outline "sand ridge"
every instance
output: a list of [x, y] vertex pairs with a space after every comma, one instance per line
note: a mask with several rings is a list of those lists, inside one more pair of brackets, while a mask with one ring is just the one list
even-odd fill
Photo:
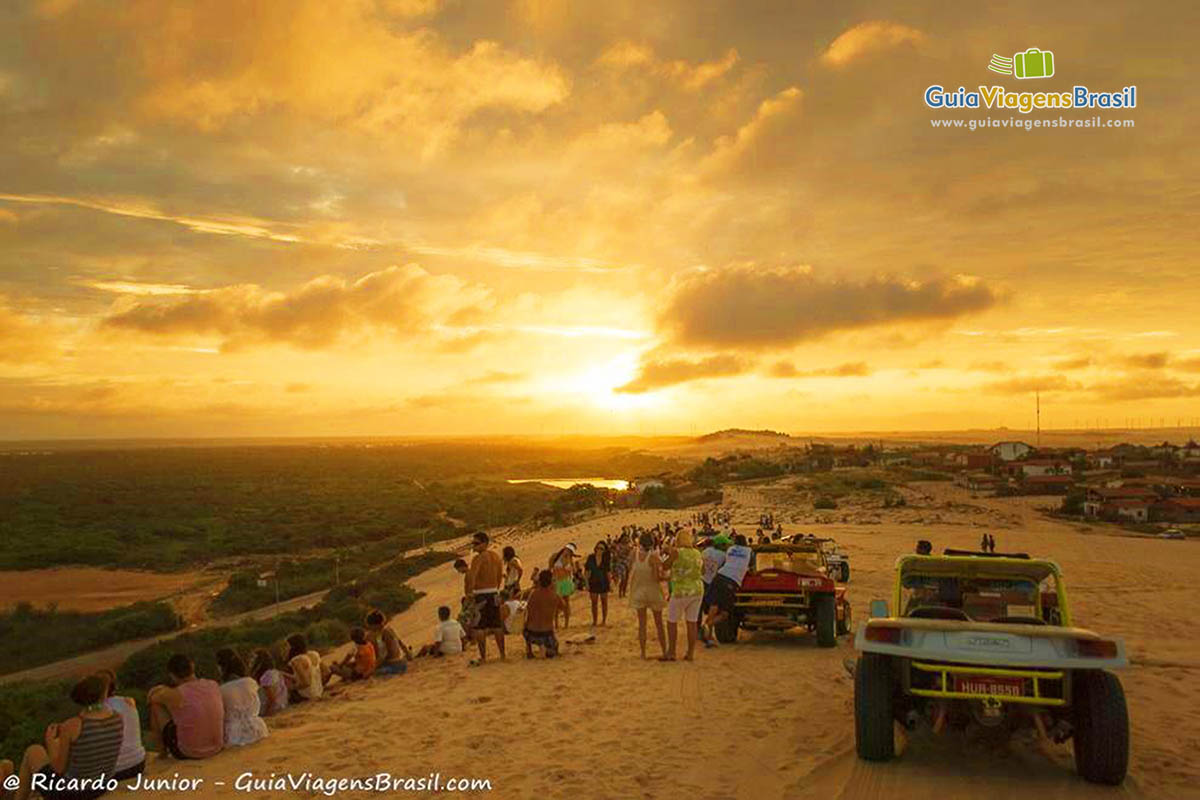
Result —
[[[1011, 800], [1014, 792], [1067, 800], [1104, 797], [1199, 798], [1200, 770], [1190, 759], [1200, 742], [1200, 692], [1188, 597], [1200, 571], [1195, 544], [1084, 534], [1003, 499], [972, 502], [1009, 504], [1025, 525], [999, 530], [999, 545], [1056, 557], [1066, 570], [1079, 624], [1125, 637], [1135, 666], [1121, 673], [1131, 707], [1133, 754], [1130, 778], [1118, 790], [1086, 784], [1074, 775], [1068, 746], [1044, 746], [1028, 735], [998, 742], [983, 736], [916, 737], [901, 758], [886, 765], [864, 764], [854, 756], [852, 682], [841, 663], [854, 655], [848, 636], [826, 651], [801, 633], [744, 635], [737, 645], [699, 651], [695, 664], [643, 662], [638, 658], [634, 617], [623, 601], [610, 597], [610, 627], [598, 629], [595, 645], [568, 646], [560, 661], [524, 660], [520, 637], [509, 637], [510, 659], [471, 669], [464, 658], [419, 661], [407, 675], [347, 687], [334, 696], [271, 719], [269, 739], [198, 764], [153, 760], [150, 771], [231, 782], [239, 773], [310, 773], [331, 777], [361, 776], [383, 770], [399, 775], [481, 776], [492, 780], [494, 797], [647, 798], [925, 797]], [[836, 536], [855, 567], [849, 591], [857, 621], [863, 620], [870, 598], [887, 596], [894, 558], [920, 536], [943, 546], [971, 547], [979, 529], [966, 525], [816, 525], [815, 532]], [[621, 525], [687, 517], [687, 512], [625, 512], [567, 528], [528, 533], [514, 544], [527, 566], [542, 565], [559, 546], [575, 540], [583, 551]], [[430, 639], [436, 606], [456, 603], [462, 579], [446, 564], [417, 577], [412, 584], [428, 594], [391, 623], [414, 646]], [[742, 502], [750, 496], [735, 490], [726, 494], [739, 526], [750, 527], [760, 511], [774, 511], [786, 524], [795, 507]], [[586, 595], [575, 597], [572, 632], [586, 631], [590, 615]], [[216, 798], [233, 790], [228, 786], [203, 793]], [[261, 792], [248, 797], [310, 796]]]

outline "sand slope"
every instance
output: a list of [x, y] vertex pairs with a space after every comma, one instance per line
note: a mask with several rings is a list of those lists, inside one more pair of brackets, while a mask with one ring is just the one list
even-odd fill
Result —
[[[1200, 651], [1190, 618], [1200, 584], [1200, 550], [1195, 542], [1162, 542], [1083, 533], [1037, 517], [1029, 501], [975, 500], [960, 492], [954, 502], [1003, 506], [1023, 524], [998, 532], [999, 545], [1057, 557], [1068, 573], [1078, 623], [1125, 637], [1136, 665], [1122, 674], [1130, 704], [1134, 749], [1130, 780], [1118, 790], [1086, 784], [1074, 775], [1069, 747], [1042, 747], [1029, 736], [1005, 742], [951, 735], [912, 741], [901, 758], [884, 766], [859, 762], [853, 752], [852, 683], [841, 664], [854, 653], [847, 639], [825, 651], [801, 633], [744, 635], [738, 645], [700, 651], [695, 664], [642, 662], [637, 655], [635, 622], [623, 601], [612, 600], [609, 629], [598, 629], [596, 644], [569, 647], [560, 661], [524, 661], [519, 637], [510, 637], [510, 661], [469, 669], [465, 658], [419, 662], [404, 676], [368, 682], [269, 721], [273, 733], [267, 741], [199, 763], [154, 762], [151, 770], [232, 782], [239, 773], [309, 773], [332, 778], [372, 774], [466, 776], [491, 778], [494, 797], [645, 798], [925, 797], [1011, 800], [1015, 792], [1055, 800], [1111, 797], [1200, 798], [1200, 770], [1191, 758], [1200, 747]], [[836, 535], [854, 563], [850, 594], [860, 621], [871, 598], [885, 596], [895, 556], [923, 536], [940, 546], [973, 546], [980, 534], [966, 511], [961, 521], [948, 512], [947, 524], [928, 527], [898, 524], [821, 526], [819, 530]], [[647, 523], [664, 517], [660, 512], [631, 512], [541, 534], [514, 543], [527, 563], [543, 564], [551, 551], [572, 539], [586, 549], [600, 536], [636, 519]], [[428, 594], [393, 624], [414, 646], [429, 639], [436, 605], [453, 602], [460, 591], [459, 577], [444, 565], [413, 581]], [[734, 492], [728, 496], [740, 520], [756, 520], [760, 505], [742, 505], [750, 495]], [[590, 617], [585, 597], [577, 599], [573, 628]], [[248, 797], [306, 797], [303, 792], [251, 792]], [[776, 504], [771, 508], [784, 518], [803, 511]], [[209, 784], [200, 796], [235, 794]], [[959, 490], [937, 486], [935, 501]]]

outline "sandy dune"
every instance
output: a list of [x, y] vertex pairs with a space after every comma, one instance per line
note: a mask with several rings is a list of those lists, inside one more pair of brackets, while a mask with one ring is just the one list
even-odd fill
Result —
[[[562, 660], [525, 662], [518, 637], [510, 637], [510, 661], [470, 669], [465, 659], [417, 662], [408, 675], [369, 682], [269, 721], [273, 733], [267, 741], [199, 764], [155, 761], [151, 772], [203, 778], [210, 783], [201, 796], [221, 796], [243, 772], [349, 777], [388, 771], [394, 775], [490, 778], [494, 797], [646, 798], [925, 797], [1010, 800], [1015, 791], [1057, 800], [1110, 797], [1200, 798], [1200, 769], [1192, 759], [1200, 746], [1200, 650], [1191, 618], [1200, 571], [1197, 545], [1090, 534], [1038, 518], [1029, 501], [977, 500], [949, 486], [930, 488], [932, 499], [1001, 508], [1024, 524], [998, 530], [999, 546], [1057, 557], [1068, 574], [1077, 618], [1085, 626], [1124, 636], [1136, 665], [1122, 674], [1131, 710], [1134, 748], [1130, 779], [1117, 790], [1085, 784], [1073, 774], [1069, 747], [1043, 747], [1029, 737], [1003, 742], [949, 735], [911, 742], [901, 758], [885, 766], [858, 762], [853, 753], [852, 684], [841, 663], [854, 654], [848, 640], [827, 651], [799, 633], [743, 635], [738, 645], [700, 651], [695, 664], [643, 662], [637, 656], [635, 621], [623, 601], [613, 600], [608, 628], [598, 629], [596, 644], [571, 646]], [[941, 546], [973, 546], [980, 534], [965, 511], [961, 520], [947, 511], [948, 524], [926, 527], [900, 524], [815, 526], [837, 537], [854, 562], [850, 594], [860, 621], [871, 598], [885, 595], [894, 557], [922, 536]], [[457, 598], [460, 578], [444, 565], [413, 581], [429, 594], [393, 623], [412, 645], [429, 639], [436, 606]], [[635, 519], [650, 523], [663, 513], [630, 512], [514, 542], [527, 563], [543, 563], [551, 551], [571, 539], [588, 549], [597, 538]], [[726, 497], [747, 526], [760, 509], [755, 492], [734, 492]], [[585, 597], [577, 599], [572, 634], [590, 617]], [[301, 792], [259, 792], [249, 797], [312, 796]], [[773, 506], [782, 519], [800, 510]]]
[[162, 573], [82, 567], [59, 567], [24, 571], [0, 571], [0, 608], [7, 608], [21, 602], [31, 602], [41, 609], [53, 603], [61, 610], [93, 612], [141, 601], [154, 600], [188, 591], [201, 583], [214, 581], [213, 577], [196, 572]]

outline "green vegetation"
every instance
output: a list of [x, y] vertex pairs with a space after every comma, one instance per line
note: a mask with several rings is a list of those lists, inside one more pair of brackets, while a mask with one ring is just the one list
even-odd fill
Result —
[[828, 496], [823, 495], [816, 498], [813, 502], [814, 509], [823, 510], [832, 510], [838, 507], [837, 501]]
[[905, 500], [897, 488], [911, 481], [948, 480], [949, 476], [943, 473], [904, 467], [889, 468], [853, 468], [814, 473], [804, 476], [794, 484], [796, 489], [836, 500], [854, 493], [865, 493], [883, 496], [884, 507], [905, 506]]
[[0, 613], [0, 674], [15, 672], [129, 640], [148, 637], [177, 630], [182, 626], [181, 620], [170, 605], [164, 602], [141, 602], [96, 613], [59, 611], [54, 608], [37, 609], [28, 603], [20, 603], [11, 611]]
[[61, 721], [77, 713], [80, 709], [69, 699], [70, 683], [20, 683], [0, 685], [0, 757], [12, 760], [17, 765], [25, 748], [31, 744], [44, 742], [44, 732], [49, 723]]
[[[282, 659], [285, 637], [300, 631], [314, 648], [323, 649], [346, 643], [350, 627], [360, 624], [369, 609], [378, 608], [390, 616], [405, 610], [422, 595], [402, 582], [417, 572], [446, 560], [447, 554], [437, 553], [394, 563], [362, 577], [357, 582], [336, 587], [314, 608], [283, 614], [268, 620], [249, 622], [227, 627], [214, 627], [186, 633], [136, 652], [117, 671], [122, 693], [134, 697], [142, 711], [142, 722], [146, 723], [145, 691], [164, 679], [166, 660], [176, 652], [186, 653], [196, 662], [198, 674], [214, 678], [218, 675], [213, 653], [220, 647], [232, 647], [246, 655], [255, 648], [265, 647]], [[18, 759], [25, 746], [40, 741], [47, 725], [75, 714], [79, 710], [68, 698], [70, 684], [54, 683], [0, 684], [0, 758]]]
[[710, 489], [719, 487], [721, 483], [746, 480], [776, 477], [785, 473], [785, 468], [783, 464], [754, 457], [731, 455], [719, 459], [710, 457], [688, 473], [688, 478], [701, 487]]
[[854, 492], [889, 493], [894, 492], [894, 482], [898, 482], [895, 473], [883, 470], [864, 468], [850, 469], [826, 472], [818, 472], [806, 476], [795, 484], [796, 488], [829, 498], [835, 499], [844, 497]]
[[1061, 509], [1062, 513], [1073, 515], [1082, 515], [1084, 503], [1086, 499], [1086, 493], [1081, 491], [1072, 491], [1063, 498]]
[[679, 506], [679, 499], [675, 490], [669, 485], [649, 486], [640, 494], [639, 505], [643, 508], [675, 508]]
[[[402, 540], [394, 538], [349, 549], [330, 556], [281, 560], [273, 571], [274, 575], [265, 579], [266, 586], [259, 586], [261, 572], [257, 570], [245, 570], [234, 573], [225, 588], [214, 600], [209, 610], [217, 616], [231, 615], [263, 607], [276, 602], [277, 592], [279, 600], [290, 599], [331, 587], [339, 577], [342, 582], [349, 582], [364, 575], [377, 566], [396, 557], [405, 544]], [[416, 574], [453, 558], [452, 554], [440, 551], [432, 551], [396, 563], [396, 569], [403, 567], [401, 579]]]
[[559, 526], [568, 524], [571, 515], [594, 508], [604, 508], [616, 493], [611, 490], [598, 488], [590, 484], [576, 484], [556, 495], [547, 507], [534, 516], [538, 518], [551, 520], [554, 524]]
[[371, 444], [146, 448], [117, 451], [87, 450], [3, 457], [4, 480], [0, 482], [0, 526], [5, 538], [0, 569], [24, 569], [71, 564], [174, 570], [229, 556], [273, 554], [346, 547], [400, 537], [410, 544], [453, 534], [456, 523], [475, 527], [516, 523], [545, 508], [560, 491], [540, 484], [506, 484], [505, 479], [600, 475], [630, 476], [666, 470], [673, 462], [620, 448], [588, 450], [507, 443], [387, 443]]
[[401, 581], [411, 576], [410, 567], [402, 561], [367, 576], [355, 584], [344, 584], [335, 588], [315, 607], [279, 615], [267, 620], [247, 622], [232, 626], [204, 628], [150, 646], [132, 655], [117, 672], [122, 686], [145, 689], [164, 679], [166, 662], [173, 653], [183, 652], [195, 661], [198, 673], [214, 678], [217, 672], [214, 654], [219, 647], [231, 647], [243, 653], [262, 647], [271, 649], [279, 659], [284, 654], [283, 640], [292, 633], [302, 632], [314, 648], [322, 649], [339, 645], [347, 641], [350, 628], [361, 623], [368, 609], [379, 608], [390, 616], [403, 610], [422, 596]]

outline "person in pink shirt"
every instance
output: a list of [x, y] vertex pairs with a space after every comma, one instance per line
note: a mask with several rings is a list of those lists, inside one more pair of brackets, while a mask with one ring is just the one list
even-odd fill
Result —
[[151, 728], [157, 736], [164, 750], [178, 759], [203, 759], [215, 755], [224, 748], [224, 705], [219, 685], [213, 680], [199, 678], [195, 675], [194, 664], [185, 654], [175, 654], [167, 661], [169, 684], [153, 687], [148, 694]]

